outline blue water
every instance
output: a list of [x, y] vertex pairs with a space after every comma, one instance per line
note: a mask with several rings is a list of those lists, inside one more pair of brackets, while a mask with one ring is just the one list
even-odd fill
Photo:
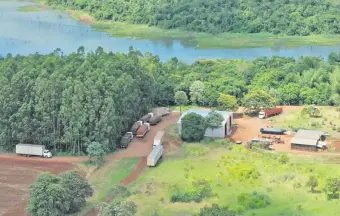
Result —
[[181, 41], [143, 40], [139, 40], [127, 38], [118, 38], [112, 37], [104, 33], [93, 31], [90, 26], [79, 23], [71, 18], [66, 14], [50, 10], [37, 12], [18, 12], [17, 8], [31, 3], [15, 1], [1, 1], [0, 2], [0, 55], [5, 55], [8, 53], [25, 55], [37, 52], [44, 54], [50, 53], [59, 47], [65, 54], [76, 51], [80, 46], [84, 46], [86, 51], [93, 51], [99, 46], [103, 47], [105, 51], [122, 52], [127, 52], [130, 45], [143, 53], [150, 52], [159, 56], [162, 61], [175, 57], [190, 64], [198, 59], [215, 59], [219, 58], [234, 59], [238, 59], [242, 58], [248, 60], [263, 56], [280, 56], [297, 58], [301, 56], [320, 56], [326, 58], [330, 52], [340, 52], [340, 45], [326, 46], [304, 46], [292, 48], [279, 47], [271, 48], [267, 47], [257, 48], [229, 49], [200, 49], [193, 45], [191, 47], [184, 45]]

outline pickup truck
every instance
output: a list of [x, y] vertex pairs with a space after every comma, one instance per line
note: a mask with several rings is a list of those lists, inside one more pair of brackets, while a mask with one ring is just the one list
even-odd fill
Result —
[[120, 147], [123, 148], [127, 148], [129, 144], [132, 140], [133, 139], [133, 135], [132, 132], [127, 132], [122, 138], [120, 143]]

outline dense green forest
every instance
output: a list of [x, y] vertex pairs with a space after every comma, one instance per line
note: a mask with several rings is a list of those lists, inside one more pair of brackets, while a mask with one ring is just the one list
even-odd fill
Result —
[[[270, 58], [259, 58], [252, 61], [236, 60], [202, 60], [188, 65], [174, 58], [162, 63], [158, 56], [154, 56], [149, 53], [143, 54], [130, 48], [128, 54], [116, 53], [107, 53], [100, 47], [94, 52], [85, 53], [84, 47], [80, 47], [77, 51], [68, 55], [64, 55], [59, 48], [49, 55], [32, 54], [28, 56], [14, 56], [8, 55], [0, 58], [0, 149], [12, 150], [17, 142], [44, 144], [53, 150], [72, 152], [84, 152], [89, 143], [95, 141], [101, 144], [106, 151], [113, 151], [121, 135], [129, 129], [133, 122], [146, 113], [150, 111], [151, 107], [158, 105], [166, 106], [174, 104], [174, 92], [183, 91], [188, 95], [190, 102], [204, 106], [216, 106], [218, 97], [221, 93], [235, 97], [240, 105], [244, 95], [253, 90], [264, 90], [272, 95], [280, 104], [305, 104], [340, 105], [340, 54], [331, 53], [327, 61], [317, 57], [301, 57], [298, 61], [291, 58], [274, 57]], [[197, 86], [198, 80], [201, 84]]]
[[299, 35], [322, 34], [340, 34], [340, 5], [334, 1], [322, 0], [207, 0], [136, 0], [132, 1], [122, 0], [46, 0], [49, 5], [63, 6], [69, 9], [86, 11], [99, 20], [109, 20], [152, 25], [167, 29], [171, 29], [178, 28], [184, 30], [199, 32], [206, 32], [215, 34], [226, 32], [249, 33], [268, 32], [276, 34]]

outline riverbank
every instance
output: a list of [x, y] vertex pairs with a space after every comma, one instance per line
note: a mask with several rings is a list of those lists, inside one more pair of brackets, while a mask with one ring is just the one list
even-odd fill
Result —
[[[169, 30], [161, 29], [157, 27], [149, 26], [142, 24], [133, 24], [109, 21], [97, 21], [86, 12], [69, 10], [59, 7], [53, 7], [54, 10], [66, 12], [74, 19], [91, 25], [96, 31], [107, 32], [109, 35], [117, 37], [129, 37], [137, 39], [164, 40], [168, 39], [173, 40], [179, 40], [186, 45], [195, 46], [202, 49], [215, 48], [245, 48], [268, 47], [296, 47], [306, 45], [322, 45], [326, 46], [340, 44], [340, 35], [322, 35], [300, 36], [294, 36], [276, 35], [269, 33], [258, 33], [254, 34], [236, 33], [227, 33], [215, 35], [204, 33], [199, 33], [176, 30]], [[39, 0], [33, 0], [41, 5], [44, 5], [44, 2]]]

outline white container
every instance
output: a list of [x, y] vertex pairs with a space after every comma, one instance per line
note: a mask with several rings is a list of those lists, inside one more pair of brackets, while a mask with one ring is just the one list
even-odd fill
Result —
[[147, 158], [147, 166], [152, 167], [156, 166], [157, 163], [162, 156], [163, 154], [163, 146], [161, 145], [157, 145], [159, 146], [155, 146], [152, 151]]
[[153, 148], [158, 145], [161, 145], [162, 144], [162, 140], [164, 133], [164, 131], [158, 131], [154, 139], [153, 146]]
[[39, 156], [48, 157], [48, 158], [52, 157], [51, 151], [50, 153], [49, 150], [45, 149], [45, 146], [43, 145], [24, 144], [17, 144], [16, 147], [16, 153], [19, 154], [30, 156], [30, 155]]

